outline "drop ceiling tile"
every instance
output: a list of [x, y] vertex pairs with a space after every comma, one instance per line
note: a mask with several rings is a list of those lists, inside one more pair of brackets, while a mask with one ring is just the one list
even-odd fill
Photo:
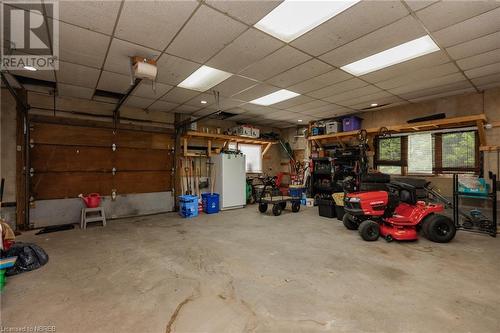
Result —
[[59, 64], [59, 69], [57, 72], [57, 76], [58, 82], [69, 84], [76, 86], [91, 88], [95, 88], [98, 78], [99, 78], [100, 70], [94, 68], [76, 64], [60, 61]]
[[245, 103], [244, 101], [233, 99], [221, 97], [219, 103], [219, 108], [222, 110], [226, 110], [234, 108], [239, 106]]
[[324, 98], [323, 99], [323, 100], [334, 103], [342, 104], [341, 101], [346, 101], [372, 94], [381, 92], [382, 90], [379, 88], [375, 86], [371, 85], [368, 85], [363, 87], [343, 92], [344, 93], [337, 94]]
[[181, 105], [179, 106], [173, 110], [173, 112], [178, 113], [190, 114], [200, 109], [201, 108], [197, 107], [186, 105]]
[[91, 99], [93, 95], [94, 91], [94, 89], [70, 85], [68, 84], [58, 83], [57, 86], [58, 95], [64, 97], [72, 97], [86, 99]]
[[439, 52], [435, 52], [398, 64], [361, 76], [362, 79], [372, 83], [375, 83], [397, 77], [405, 75], [409, 73], [413, 72], [433, 66], [441, 65], [450, 61], [448, 56], [444, 52], [440, 51]]
[[500, 73], [500, 62], [496, 62], [498, 63], [495, 63], [465, 71], [466, 76], [472, 79], [473, 78], [477, 78], [494, 74], [499, 73]]
[[300, 95], [293, 98], [277, 103], [273, 104], [273, 107], [279, 109], [287, 109], [294, 106], [303, 104], [314, 100], [314, 99], [308, 96], [302, 95]]
[[[225, 112], [232, 113], [238, 115], [242, 114], [247, 112], [247, 110], [237, 107], [232, 107], [234, 108], [230, 108], [224, 111], [227, 111]], [[230, 120], [233, 120], [232, 116]]]
[[187, 89], [178, 87], [175, 87], [168, 92], [168, 93], [161, 97], [161, 100], [167, 101], [169, 102], [181, 104], [191, 99], [199, 94], [199, 92], [197, 91]]
[[436, 31], [471, 18], [500, 6], [500, 2], [490, 1], [441, 1], [416, 13], [416, 14], [424, 24], [431, 32]]
[[316, 109], [323, 106], [330, 105], [330, 103], [320, 100], [313, 100], [311, 101], [303, 104], [292, 106], [287, 108], [288, 111], [297, 112], [301, 112], [303, 113], [309, 110]]
[[437, 2], [438, 1], [434, 1], [416, 0], [405, 0], [405, 1], [410, 8], [414, 11], [417, 11], [422, 9], [432, 4]]
[[308, 110], [302, 111], [300, 113], [313, 116], [324, 117], [328, 115], [331, 116], [349, 110], [348, 108], [341, 106], [329, 103], [328, 104], [323, 106]]
[[450, 91], [445, 91], [438, 93], [417, 98], [411, 99], [410, 101], [414, 103], [419, 103], [428, 100], [433, 100], [449, 96], [453, 96], [461, 94], [465, 94], [475, 92], [474, 88], [470, 87], [470, 88], [457, 89], [457, 90], [454, 89]]
[[362, 1], [353, 6], [307, 33], [298, 38], [290, 44], [310, 54], [317, 56], [354, 40], [360, 37], [399, 19], [409, 14], [408, 10], [404, 7], [402, 3], [397, 1]]
[[135, 96], [129, 96], [126, 100], [124, 104], [125, 105], [130, 107], [134, 107], [142, 109], [146, 109], [149, 106], [154, 102], [154, 100]]
[[17, 70], [13, 71], [9, 71], [12, 75], [26, 77], [35, 79], [40, 80], [55, 82], [56, 80], [54, 73], [54, 71], [50, 70], [51, 71], [43, 70], [34, 71], [24, 70]]
[[242, 108], [246, 110], [248, 114], [257, 115], [261, 115], [266, 113], [273, 112], [281, 111], [281, 110], [273, 108], [274, 107], [263, 106], [250, 103], [249, 103], [239, 106]]
[[376, 103], [380, 105], [385, 104], [385, 99], [395, 99], [400, 100], [400, 99], [389, 93], [385, 91], [379, 91], [372, 94], [368, 94], [359, 96], [355, 98], [341, 101], [338, 102], [338, 104], [348, 107], [353, 107], [351, 108], [359, 107], [361, 104], [363, 108], [369, 107], [372, 103]]
[[285, 46], [261, 60], [251, 65], [240, 73], [247, 77], [263, 81], [280, 73], [285, 71], [312, 58], [304, 53], [288, 46]]
[[[393, 105], [401, 103], [406, 101], [398, 97], [389, 94], [385, 94], [379, 93], [381, 94], [376, 94], [368, 96], [362, 99], [359, 99], [357, 104], [355, 101], [353, 101], [344, 104], [352, 109], [359, 110], [364, 110], [371, 107], [371, 103], [377, 102], [380, 106], [376, 108], [379, 109], [385, 105]], [[368, 97], [372, 97], [369, 100]]]
[[97, 68], [101, 68], [104, 60], [110, 39], [110, 37], [99, 33], [77, 27], [66, 23], [60, 22], [59, 29], [59, 56], [61, 60]]
[[491, 51], [470, 57], [462, 59], [457, 61], [457, 65], [464, 70], [468, 70], [473, 68], [480, 67], [498, 62], [500, 58], [500, 49], [496, 49]]
[[476, 86], [481, 88], [487, 85], [491, 85], [500, 82], [500, 73], [496, 74], [494, 74], [486, 76], [473, 79], [472, 80], [472, 81]]
[[254, 116], [249, 114], [243, 113], [242, 113], [235, 116], [231, 117], [231, 121], [239, 121], [237, 122], [248, 120], [254, 118]]
[[103, 69], [109, 71], [126, 75], [130, 75], [130, 57], [139, 56], [144, 58], [155, 59], [160, 55], [161, 52], [150, 49], [125, 41], [115, 38], [113, 38]]
[[452, 84], [458, 82], [462, 82], [465, 78], [462, 73], [456, 73], [448, 75], [428, 80], [413, 83], [413, 84], [402, 86], [389, 90], [389, 92], [407, 99], [404, 94], [412, 93], [413, 92], [426, 89], [428, 88], [432, 88], [448, 84]]
[[476, 87], [481, 90], [486, 90], [495, 88], [500, 86], [500, 81], [499, 81], [488, 84], [484, 84]]
[[148, 107], [148, 110], [157, 111], [167, 112], [172, 110], [177, 107], [178, 107], [178, 104], [168, 102], [160, 100], [158, 100]]
[[496, 32], [491, 34], [462, 43], [451, 47], [446, 49], [452, 58], [456, 60], [461, 59], [490, 51], [496, 49], [500, 48], [500, 32]]
[[500, 20], [497, 18], [500, 17], [500, 8], [498, 8], [482, 14], [464, 21], [440, 30], [434, 33], [433, 36], [441, 47], [449, 47], [457, 44], [466, 42], [495, 32], [500, 31]]
[[175, 86], [181, 82], [200, 67], [202, 67], [199, 64], [186, 60], [164, 53], [160, 57], [157, 62], [158, 72], [157, 77], [157, 81], [163, 83]]
[[285, 88], [300, 82], [325, 73], [331, 71], [333, 67], [323, 62], [316, 59], [313, 59], [306, 62], [275, 76], [267, 81], [268, 83], [273, 84], [277, 86]]
[[244, 25], [204, 5], [202, 5], [184, 27], [167, 49], [168, 53], [199, 62], [204, 62], [210, 58], [244, 31], [248, 28]]
[[212, 6], [223, 12], [248, 24], [249, 25], [253, 25], [270, 12], [277, 6], [282, 2], [280, 1], [258, 1], [260, 0], [252, 1], [243, 1], [235, 0], [237, 1], [227, 0], [222, 1], [218, 0], [208, 0], [207, 3]]
[[368, 85], [367, 83], [357, 78], [353, 78], [348, 80], [344, 81], [328, 86], [324, 88], [307, 93], [307, 95], [316, 98], [321, 99], [330, 96], [338, 94]]
[[97, 89], [112, 92], [121, 93], [125, 93], [129, 88], [131, 84], [130, 77], [125, 75], [104, 71], [103, 71], [99, 80], [98, 84]]
[[157, 99], [163, 96], [168, 91], [173, 88], [173, 86], [157, 82], [153, 84], [153, 82], [149, 80], [145, 80], [140, 83], [134, 90], [131, 95], [147, 98], [153, 99]]
[[214, 57], [207, 62], [207, 65], [219, 69], [232, 73], [236, 73], [253, 63], [263, 58], [283, 46], [285, 44], [275, 39], [256, 29], [251, 28], [237, 38]]
[[255, 99], [269, 94], [275, 92], [279, 90], [279, 88], [264, 84], [260, 84], [237, 94], [233, 96], [233, 98], [245, 101], [247, 102]]
[[327, 87], [338, 82], [344, 81], [348, 79], [353, 78], [353, 76], [339, 69], [336, 69], [321, 75], [312, 78], [301, 82], [291, 86], [288, 89], [295, 92], [304, 94], [312, 91]]
[[163, 50], [173, 38], [198, 5], [197, 1], [132, 1], [128, 0], [124, 2], [115, 34], [116, 37], [158, 50]]
[[[216, 109], [209, 107], [207, 107], [194, 112], [192, 115], [193, 117], [197, 117], [206, 116], [215, 112], [216, 112]], [[211, 118], [212, 116], [208, 117]]]
[[339, 67], [353, 62], [401, 44], [415, 39], [424, 36], [426, 33], [419, 23], [412, 16], [408, 16], [373, 32], [335, 49], [321, 56], [321, 59], [335, 66]]
[[445, 80], [436, 81], [426, 86], [422, 86], [414, 88], [406, 92], [400, 93], [399, 96], [405, 99], [410, 100], [426, 96], [431, 96], [440, 93], [454, 91], [463, 89], [468, 88], [472, 88], [471, 84], [462, 76], [460, 78], [457, 74], [453, 74], [456, 78]]
[[[214, 95], [208, 92], [206, 93], [202, 93], [184, 103], [191, 106], [192, 106], [204, 108], [211, 106], [214, 104]], [[206, 104], [202, 104], [201, 101], [206, 101], [207, 103]]]
[[383, 89], [390, 89], [414, 83], [420, 81], [438, 77], [458, 72], [459, 70], [457, 66], [453, 63], [449, 62], [441, 65], [418, 70], [413, 72], [408, 73], [404, 75], [387, 80], [383, 81], [377, 83], [377, 86]]
[[237, 75], [233, 75], [216, 86], [211, 89], [218, 91], [221, 95], [226, 96], [231, 96], [258, 84], [258, 82]]
[[59, 20], [82, 27], [83, 28], [106, 34], [111, 35], [114, 27], [121, 2], [117, 1], [59, 1]]

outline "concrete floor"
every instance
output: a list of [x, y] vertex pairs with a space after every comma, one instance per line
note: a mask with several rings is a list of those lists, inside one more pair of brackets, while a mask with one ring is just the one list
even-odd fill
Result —
[[374, 332], [500, 332], [500, 240], [486, 236], [460, 232], [451, 244], [435, 244], [424, 239], [410, 243], [387, 243], [383, 240], [371, 243], [362, 241], [356, 232], [346, 230], [338, 220], [318, 217], [316, 208], [303, 209], [299, 214], [287, 212], [279, 217], [259, 214], [255, 205], [247, 208], [186, 220], [170, 214], [110, 221], [106, 228], [94, 227], [83, 231], [78, 229], [39, 236], [26, 232], [17, 240], [37, 243], [47, 251], [50, 257], [49, 263], [41, 269], [9, 278], [2, 296], [2, 326], [55, 325], [58, 332]]

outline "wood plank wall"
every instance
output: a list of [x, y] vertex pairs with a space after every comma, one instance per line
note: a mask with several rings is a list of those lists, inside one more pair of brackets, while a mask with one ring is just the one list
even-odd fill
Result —
[[[75, 197], [81, 193], [97, 192], [103, 195], [111, 195], [112, 191], [116, 189], [117, 194], [140, 193], [170, 191], [172, 187], [174, 138], [171, 134], [154, 132], [143, 130], [120, 129], [115, 133], [109, 126], [103, 127], [61, 124], [31, 121], [31, 167], [34, 172], [31, 182], [31, 194], [35, 200], [69, 198]], [[116, 150], [111, 149], [114, 143]]]

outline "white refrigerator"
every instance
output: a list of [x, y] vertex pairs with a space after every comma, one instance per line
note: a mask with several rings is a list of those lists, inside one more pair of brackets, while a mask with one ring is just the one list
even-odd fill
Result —
[[212, 157], [211, 156], [212, 167], [215, 168], [215, 192], [219, 194], [220, 198], [220, 209], [223, 210], [245, 207], [246, 203], [246, 181], [245, 158], [244, 154], [231, 154], [221, 153]]

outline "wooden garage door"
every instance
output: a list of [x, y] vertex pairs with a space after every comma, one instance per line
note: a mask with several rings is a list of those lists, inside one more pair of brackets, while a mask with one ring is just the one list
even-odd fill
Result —
[[173, 136], [165, 133], [119, 129], [115, 134], [111, 128], [104, 128], [37, 122], [31, 122], [31, 166], [33, 173], [31, 180], [31, 190], [34, 200], [68, 198], [76, 197], [80, 193], [98, 192], [102, 195], [110, 195], [114, 189], [118, 194], [160, 192], [172, 190], [173, 160]]

